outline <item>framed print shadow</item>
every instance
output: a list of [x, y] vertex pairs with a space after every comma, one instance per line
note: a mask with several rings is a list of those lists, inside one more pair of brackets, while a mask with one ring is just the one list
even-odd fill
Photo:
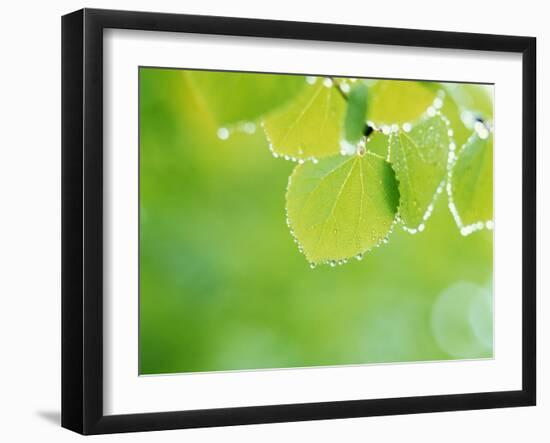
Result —
[[536, 405], [536, 108], [535, 83], [536, 43], [535, 38], [251, 19], [83, 9], [62, 17], [62, 426], [83, 434], [94, 434]]

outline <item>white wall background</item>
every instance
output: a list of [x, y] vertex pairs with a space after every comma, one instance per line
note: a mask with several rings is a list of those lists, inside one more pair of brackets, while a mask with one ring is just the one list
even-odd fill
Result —
[[[538, 37], [538, 148], [542, 155], [544, 122], [550, 121], [550, 89], [543, 84], [543, 77], [550, 77], [550, 31], [545, 3], [533, 0], [508, 3], [465, 0], [446, 2], [432, 0], [360, 2], [352, 0], [306, 2], [297, 0], [257, 1], [235, 0], [202, 0], [198, 2], [177, 2], [165, 0], [110, 0], [27, 2], [21, 0], [3, 3], [0, 45], [0, 298], [0, 439], [7, 442], [40, 441], [69, 442], [85, 438], [59, 428], [60, 394], [60, 15], [85, 6], [92, 7], [251, 17], [474, 32], [530, 35]], [[186, 440], [196, 442], [335, 441], [480, 442], [484, 441], [499, 442], [517, 441], [546, 442], [550, 440], [550, 384], [546, 374], [550, 372], [550, 324], [545, 296], [550, 288], [549, 267], [550, 236], [539, 228], [539, 275], [545, 273], [539, 281], [539, 406], [524, 408], [281, 424], [120, 435], [96, 437], [94, 441], [119, 441], [158, 442]], [[550, 173], [549, 155], [539, 156], [539, 227], [549, 220], [550, 202], [540, 196], [550, 195], [549, 180], [542, 177], [544, 171]]]

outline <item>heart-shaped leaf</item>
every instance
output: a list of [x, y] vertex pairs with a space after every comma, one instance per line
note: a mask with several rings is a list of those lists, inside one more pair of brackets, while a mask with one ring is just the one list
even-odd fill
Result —
[[315, 84], [307, 87], [304, 92], [286, 105], [265, 117], [262, 124], [274, 155], [286, 156], [290, 159], [317, 159], [340, 153], [340, 137], [342, 132], [343, 118], [347, 103], [331, 79], [318, 79]]
[[492, 226], [493, 212], [493, 135], [487, 132], [484, 139], [475, 133], [460, 150], [457, 158], [450, 169], [447, 188], [451, 209], [458, 226], [465, 235], [487, 226]]
[[394, 221], [399, 199], [396, 179], [390, 164], [380, 157], [368, 153], [364, 155], [343, 156], [339, 155], [320, 160], [318, 164], [308, 163], [296, 167], [289, 180], [287, 195], [287, 210], [288, 222], [295, 238], [306, 257], [313, 264], [326, 262], [335, 263], [362, 254], [385, 240], [390, 232]]
[[405, 226], [410, 230], [423, 229], [423, 224], [431, 214], [432, 206], [436, 194], [441, 191], [446, 177], [449, 150], [452, 142], [446, 118], [437, 114], [422, 120], [411, 128], [408, 133], [404, 128], [390, 134], [389, 159], [396, 174], [399, 185], [400, 200], [399, 215]]

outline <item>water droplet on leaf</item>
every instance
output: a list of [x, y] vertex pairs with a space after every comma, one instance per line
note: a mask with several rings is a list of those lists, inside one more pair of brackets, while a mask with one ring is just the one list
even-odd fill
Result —
[[219, 139], [223, 140], [227, 140], [229, 138], [230, 132], [227, 128], [223, 127], [220, 127], [217, 131], [217, 135]]

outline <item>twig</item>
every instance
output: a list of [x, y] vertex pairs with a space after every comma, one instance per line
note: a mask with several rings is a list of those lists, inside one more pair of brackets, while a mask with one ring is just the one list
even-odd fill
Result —
[[338, 91], [344, 100], [348, 101], [348, 97], [346, 93], [342, 90], [340, 85], [339, 83], [334, 77], [330, 76], [327, 78], [330, 78]]

